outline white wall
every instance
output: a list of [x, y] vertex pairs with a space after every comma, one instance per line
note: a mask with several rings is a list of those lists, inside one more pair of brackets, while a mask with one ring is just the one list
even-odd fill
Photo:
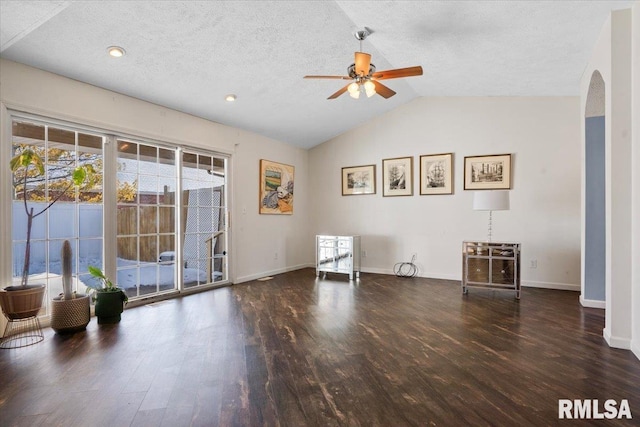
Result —
[[[631, 9], [612, 12], [611, 16], [604, 25], [581, 81], [581, 119], [582, 135], [581, 144], [584, 145], [584, 112], [591, 76], [596, 69], [600, 72], [605, 83], [605, 104], [606, 207], [606, 276], [605, 327], [602, 334], [610, 346], [627, 349], [631, 348], [633, 324], [632, 289], [634, 257], [632, 243], [632, 236], [634, 224], [632, 197], [632, 107], [631, 103], [632, 85], [631, 50], [632, 30]], [[584, 163], [584, 147], [582, 147], [582, 157]], [[582, 219], [584, 227], [584, 213]]]
[[632, 239], [633, 243], [633, 253], [632, 258], [633, 262], [632, 281], [633, 292], [632, 321], [632, 340], [631, 347], [636, 356], [640, 359], [640, 3], [636, 3], [633, 8], [632, 17], [633, 24], [632, 43], [632, 55], [633, 59], [632, 68], [633, 116], [632, 120], [633, 124], [632, 132], [633, 136], [632, 146], [633, 150], [633, 211], [632, 215], [633, 221]]
[[[234, 176], [234, 201], [232, 226], [236, 237], [235, 243], [238, 248], [235, 255], [236, 273], [234, 282], [238, 283], [311, 265], [313, 258], [313, 240], [309, 226], [309, 198], [308, 151], [290, 146], [286, 144], [273, 142], [266, 144], [264, 140], [256, 138], [243, 141], [235, 147]], [[276, 161], [294, 166], [294, 202], [293, 215], [259, 215], [259, 163], [260, 159]]]
[[231, 152], [235, 142], [253, 136], [249, 132], [245, 132], [123, 95], [0, 58], [0, 100], [9, 108], [26, 111], [31, 113], [96, 127], [154, 139]]
[[[522, 245], [522, 285], [579, 290], [580, 276], [580, 142], [579, 97], [505, 98], [428, 98], [417, 99], [359, 128], [346, 133], [311, 150], [309, 173], [314, 178], [310, 185], [313, 233], [362, 234], [362, 246], [368, 256], [363, 259], [363, 271], [391, 272], [395, 263], [409, 260], [415, 251], [421, 276], [461, 280], [461, 248], [463, 240], [486, 239], [488, 212], [472, 211], [472, 191], [463, 191], [463, 165], [465, 156], [513, 153], [513, 189], [511, 193], [511, 210], [494, 212], [493, 240], [519, 241]], [[419, 196], [419, 155], [454, 152], [454, 195]], [[414, 156], [414, 195], [410, 197], [382, 197], [381, 180], [381, 159]], [[377, 165], [377, 195], [341, 196], [341, 167], [367, 164]], [[537, 260], [537, 269], [530, 268], [531, 260]]]
[[[0, 155], [2, 180], [0, 186], [0, 200], [10, 200], [10, 177], [8, 162], [11, 128], [6, 109], [22, 111], [47, 117], [151, 139], [217, 151], [231, 155], [231, 207], [233, 211], [231, 221], [231, 247], [232, 279], [239, 281], [271, 271], [284, 271], [312, 261], [312, 242], [307, 225], [307, 152], [253, 133], [219, 124], [20, 64], [0, 59]], [[294, 215], [281, 217], [258, 215], [258, 174], [260, 157], [296, 166]], [[9, 253], [11, 230], [9, 219], [12, 205], [6, 204], [1, 209], [0, 284], [11, 283], [11, 258]], [[234, 206], [246, 207], [247, 215], [239, 215]], [[274, 246], [279, 253], [278, 261], [272, 260]]]

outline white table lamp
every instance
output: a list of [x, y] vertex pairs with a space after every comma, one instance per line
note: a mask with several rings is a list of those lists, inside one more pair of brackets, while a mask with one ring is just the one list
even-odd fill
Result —
[[509, 191], [496, 191], [486, 190], [484, 191], [478, 191], [474, 192], [473, 201], [473, 210], [480, 210], [489, 211], [488, 236], [488, 242], [491, 242], [492, 234], [492, 211], [497, 210], [510, 210]]

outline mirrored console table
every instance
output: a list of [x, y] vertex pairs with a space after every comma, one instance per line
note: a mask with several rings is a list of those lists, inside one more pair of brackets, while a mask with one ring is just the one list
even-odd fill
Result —
[[494, 242], [464, 241], [463, 246], [463, 265], [462, 292], [467, 295], [469, 287], [489, 288], [493, 289], [514, 291], [516, 299], [520, 299], [521, 288], [520, 279], [520, 243]]
[[361, 262], [360, 257], [360, 236], [342, 236], [316, 235], [316, 276], [319, 277], [322, 271], [326, 277], [327, 272], [349, 274], [349, 280], [359, 279]]

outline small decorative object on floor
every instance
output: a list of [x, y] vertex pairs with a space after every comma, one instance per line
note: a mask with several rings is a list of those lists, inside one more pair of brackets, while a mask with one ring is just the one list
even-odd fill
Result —
[[72, 287], [72, 253], [70, 241], [64, 240], [61, 252], [62, 266], [62, 277], [63, 293], [57, 297], [53, 298], [51, 305], [51, 327], [57, 333], [71, 333], [84, 330], [90, 321], [90, 299], [88, 295], [74, 293]]
[[103, 324], [118, 323], [121, 319], [121, 314], [124, 308], [124, 304], [129, 300], [124, 291], [116, 286], [99, 268], [89, 265], [88, 270], [91, 275], [98, 279], [98, 283], [88, 283], [87, 286], [92, 289], [91, 294], [96, 302], [95, 307], [95, 313], [98, 318], [98, 323]]
[[414, 254], [410, 262], [399, 262], [394, 265], [394, 272], [397, 277], [408, 278], [415, 277], [418, 273], [418, 269], [414, 262], [416, 259], [416, 255]]

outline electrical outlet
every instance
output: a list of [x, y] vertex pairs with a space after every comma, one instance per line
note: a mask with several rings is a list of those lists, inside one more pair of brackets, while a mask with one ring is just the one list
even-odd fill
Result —
[[362, 250], [361, 253], [362, 258], [366, 258], [367, 256], [367, 252], [366, 250]]
[[537, 269], [537, 259], [534, 259], [530, 261], [530, 268], [533, 269]]
[[278, 260], [278, 254], [276, 251], [274, 254], [274, 260]]

